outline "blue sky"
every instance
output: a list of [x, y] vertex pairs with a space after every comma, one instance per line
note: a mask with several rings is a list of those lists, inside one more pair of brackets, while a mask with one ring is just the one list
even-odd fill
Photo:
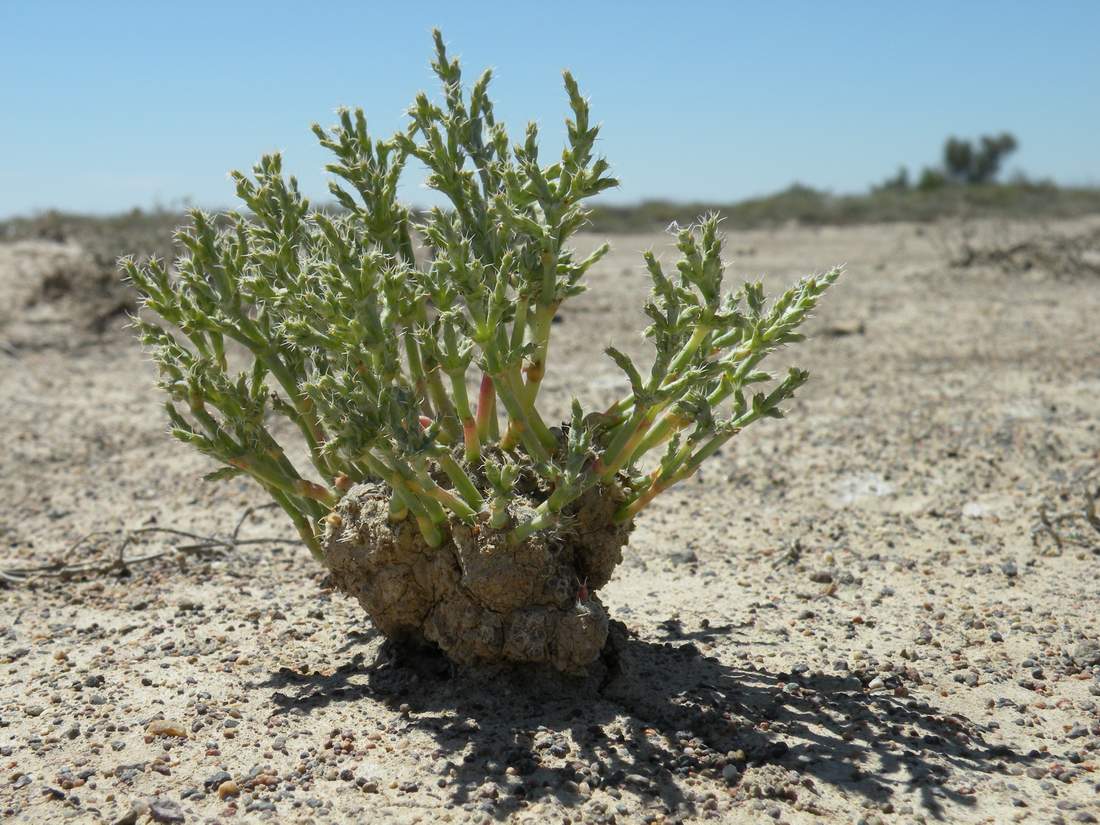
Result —
[[[607, 199], [624, 203], [654, 197], [727, 201], [777, 190], [795, 181], [836, 191], [858, 191], [892, 173], [901, 162], [915, 167], [936, 161], [944, 137], [1010, 130], [1022, 144], [1008, 167], [1069, 184], [1100, 184], [1100, 2], [730, 2], [371, 2], [215, 2], [0, 0], [0, 217], [52, 208], [101, 213], [189, 201], [213, 208], [233, 203], [227, 170], [249, 167], [262, 152], [279, 149], [309, 195], [325, 197], [324, 152], [316, 146], [309, 124], [332, 122], [339, 105], [361, 106], [380, 137], [404, 126], [403, 111], [418, 90], [432, 88], [430, 28], [438, 25], [471, 79], [485, 66], [494, 66], [496, 109], [517, 136], [529, 118], [542, 125], [545, 150], [559, 150], [566, 108], [559, 71], [571, 68], [592, 100], [593, 116], [605, 124], [601, 148], [623, 185]], [[415, 204], [433, 202], [413, 170], [404, 195]]]

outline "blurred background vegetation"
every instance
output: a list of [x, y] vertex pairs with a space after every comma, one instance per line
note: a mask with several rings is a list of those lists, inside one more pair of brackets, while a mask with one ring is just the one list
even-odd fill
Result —
[[1033, 180], [1018, 172], [1006, 181], [1000, 180], [1005, 159], [1020, 146], [1014, 135], [1004, 132], [996, 135], [983, 135], [973, 141], [950, 136], [943, 145], [941, 166], [926, 167], [914, 178], [904, 166], [865, 193], [837, 195], [797, 183], [775, 194], [731, 203], [683, 203], [656, 200], [628, 206], [600, 206], [592, 216], [594, 230], [606, 232], [648, 231], [675, 222], [683, 224], [695, 220], [699, 214], [717, 210], [727, 217], [728, 228], [752, 228], [789, 223], [808, 225], [843, 224], [907, 221], [930, 222], [945, 218], [972, 218], [993, 217], [1010, 219], [1071, 217], [1100, 212], [1100, 187], [1062, 187], [1049, 180]]
[[[884, 222], [929, 222], [953, 218], [1053, 219], [1100, 213], [1100, 187], [1062, 187], [1049, 180], [1034, 180], [1019, 172], [1002, 181], [1003, 161], [1020, 146], [1014, 135], [1004, 132], [971, 140], [951, 136], [943, 144], [941, 165], [926, 167], [914, 176], [903, 166], [865, 193], [835, 194], [796, 183], [775, 194], [726, 203], [651, 200], [629, 205], [600, 204], [592, 212], [590, 230], [599, 233], [632, 233], [664, 229], [672, 223], [687, 225], [708, 212], [719, 212], [726, 218], [725, 229], [748, 229], [788, 224], [813, 225], [843, 225]], [[186, 204], [149, 210], [137, 208], [123, 214], [101, 217], [54, 211], [0, 221], [0, 241], [36, 239], [78, 243], [105, 264], [127, 251], [172, 258], [172, 231], [186, 220]], [[322, 204], [336, 212], [339, 206]]]

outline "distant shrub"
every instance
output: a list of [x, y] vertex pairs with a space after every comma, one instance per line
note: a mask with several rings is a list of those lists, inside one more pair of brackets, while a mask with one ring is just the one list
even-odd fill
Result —
[[895, 175], [888, 177], [880, 184], [872, 188], [872, 192], [901, 191], [908, 191], [910, 187], [910, 181], [908, 169], [904, 166], [899, 166], [898, 170]]
[[942, 188], [948, 183], [948, 179], [940, 170], [931, 168], [925, 168], [922, 172], [917, 184], [917, 189], [922, 192], [928, 192], [937, 190]]

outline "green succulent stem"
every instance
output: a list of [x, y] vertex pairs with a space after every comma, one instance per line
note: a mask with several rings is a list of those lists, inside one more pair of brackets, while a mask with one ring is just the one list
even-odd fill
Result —
[[508, 537], [509, 542], [513, 544], [521, 544], [537, 531], [547, 529], [553, 526], [557, 520], [557, 515], [541, 505], [534, 514], [511, 530]]
[[391, 483], [408, 490], [432, 523], [438, 526], [445, 524], [448, 518], [444, 504], [450, 506], [450, 502], [455, 502], [455, 507], [450, 508], [461, 518], [468, 518], [468, 509], [449, 494], [444, 499], [442, 490], [426, 473], [416, 470], [404, 459], [387, 450], [384, 452], [386, 465], [395, 472]]
[[678, 377], [698, 351], [711, 332], [709, 324], [700, 322], [695, 328], [690, 338], [669, 364], [666, 381]]
[[494, 495], [490, 502], [489, 523], [493, 529], [501, 530], [508, 526], [510, 522], [510, 515], [508, 509], [508, 497], [501, 495]]
[[658, 405], [647, 408], [636, 408], [631, 416], [618, 430], [600, 459], [601, 473], [601, 480], [607, 481], [614, 477], [627, 463], [634, 454], [639, 443], [644, 439], [660, 409]]
[[557, 440], [548, 427], [526, 391], [519, 367], [515, 366], [505, 376], [509, 389], [517, 403], [521, 414], [520, 419], [535, 436], [545, 451], [553, 451], [557, 446]]
[[312, 405], [302, 397], [298, 384], [277, 353], [265, 346], [253, 352], [271, 372], [285, 392], [297, 414], [293, 421], [301, 432], [309, 450], [311, 461], [319, 473], [326, 479], [331, 479], [335, 474], [322, 452], [322, 446], [325, 440], [323, 429], [320, 424], [312, 415]]
[[436, 410], [438, 417], [449, 443], [464, 441], [464, 435], [457, 411], [446, 391], [438, 368], [434, 368], [426, 373], [426, 382], [429, 395]]
[[403, 497], [395, 491], [392, 491], [388, 511], [388, 520], [392, 522], [400, 522], [405, 520], [408, 516], [409, 512], [409, 508]]
[[298, 510], [287, 496], [280, 489], [264, 486], [275, 501], [289, 516], [303, 542], [317, 561], [324, 563], [324, 553], [313, 526], [307, 518]]
[[423, 413], [432, 418], [435, 414], [428, 393], [428, 382], [421, 356], [420, 348], [415, 338], [415, 329], [410, 326], [404, 329], [402, 336], [409, 371], [416, 397], [420, 399]]
[[418, 514], [414, 514], [414, 518], [421, 533], [429, 547], [436, 548], [441, 547], [445, 539], [445, 535], [438, 525], [431, 519], [425, 516]]
[[468, 474], [456, 460], [448, 452], [444, 451], [437, 456], [437, 460], [441, 468], [461, 496], [466, 505], [475, 511], [481, 511], [484, 506], [484, 498]]
[[481, 439], [478, 422], [471, 407], [467, 390], [465, 369], [449, 373], [454, 399], [454, 407], [461, 425], [465, 460], [472, 463], [476, 462], [481, 456]]
[[545, 375], [553, 320], [560, 305], [559, 301], [540, 305], [536, 311], [532, 328], [532, 335], [535, 347], [535, 354], [527, 369], [527, 379], [526, 390], [529, 403], [534, 404], [537, 398], [542, 381]]
[[453, 513], [461, 520], [469, 523], [473, 523], [478, 513], [459, 498], [449, 491], [440, 487], [432, 480], [420, 476], [405, 480], [406, 486], [415, 493], [422, 496], [426, 496], [437, 501]]
[[552, 527], [557, 521], [561, 510], [578, 496], [563, 496], [556, 499], [552, 496], [537, 507], [532, 515], [512, 529], [509, 535], [510, 543], [519, 544], [525, 541], [535, 532]]
[[557, 521], [562, 510], [577, 499], [598, 480], [593, 473], [585, 473], [570, 483], [559, 485], [544, 502], [539, 505], [531, 516], [516, 526], [510, 533], [510, 540], [514, 543], [521, 543], [537, 531], [553, 526]]
[[628, 523], [637, 517], [641, 511], [670, 485], [663, 483], [654, 478], [644, 489], [641, 493], [632, 499], [613, 514], [613, 520], [617, 523]]
[[276, 489], [293, 500], [312, 517], [319, 518], [328, 512], [329, 507], [325, 506], [318, 497], [306, 494], [312, 490], [303, 479], [289, 477], [261, 456], [253, 454], [229, 459], [228, 464], [252, 476], [269, 488]]
[[667, 412], [658, 422], [645, 433], [643, 438], [636, 445], [627, 463], [636, 463], [643, 456], [664, 442], [676, 432], [687, 426], [691, 423], [691, 418], [671, 412]]
[[788, 380], [774, 389], [768, 396], [762, 398], [749, 409], [726, 424], [720, 432], [715, 433], [702, 441], [701, 446], [689, 439], [657, 470], [650, 477], [650, 482], [616, 512], [615, 521], [622, 522], [631, 520], [660, 493], [677, 483], [693, 475], [705, 460], [711, 457], [729, 441], [746, 427], [764, 417], [777, 415], [778, 404], [790, 396], [789, 385], [798, 385], [805, 380], [806, 374], [792, 370]]
[[519, 349], [523, 345], [527, 332], [527, 324], [529, 308], [529, 300], [524, 296], [517, 296], [515, 316], [514, 316], [510, 341], [510, 345], [512, 349]]
[[[492, 375], [494, 389], [503, 404], [510, 419], [509, 431], [514, 433], [532, 459], [538, 462], [548, 462], [550, 458], [549, 450], [535, 430], [536, 423], [529, 414], [530, 410], [521, 400], [516, 390], [516, 383], [513, 376], [505, 372]], [[553, 440], [541, 419], [537, 419], [548, 436]], [[510, 444], [506, 443], [508, 437], [506, 433], [505, 442], [501, 442], [504, 449], [510, 449]]]
[[[411, 512], [425, 541], [432, 547], [442, 546], [444, 536], [436, 516], [422, 499], [406, 485], [406, 481], [398, 471], [390, 467], [380, 459], [368, 453], [363, 455], [362, 459], [377, 477], [386, 481], [392, 491], [395, 498], [400, 501], [405, 509]], [[391, 503], [389, 513], [394, 514], [395, 506]]]
[[[628, 463], [635, 463], [643, 456], [666, 441], [677, 432], [693, 423], [691, 417], [669, 411], [664, 415], [637, 446]], [[750, 355], [746, 352], [745, 357], [729, 381], [720, 383], [707, 397], [707, 402], [712, 406], [718, 406], [727, 400], [743, 382], [745, 378], [765, 356], [766, 352], [757, 352]], [[735, 360], [736, 356], [730, 360]]]

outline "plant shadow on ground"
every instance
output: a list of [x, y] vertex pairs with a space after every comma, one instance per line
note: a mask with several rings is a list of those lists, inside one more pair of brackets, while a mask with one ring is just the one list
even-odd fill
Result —
[[700, 653], [693, 643], [656, 643], [638, 639], [613, 622], [612, 643], [596, 675], [581, 680], [522, 669], [460, 674], [438, 655], [398, 653], [386, 646], [372, 665], [359, 653], [331, 674], [303, 674], [284, 668], [257, 687], [271, 689], [276, 713], [306, 714], [329, 704], [374, 699], [400, 713], [399, 732], [421, 731], [434, 738], [448, 784], [431, 792], [456, 805], [474, 804], [500, 819], [515, 811], [521, 802], [551, 796], [569, 808], [584, 804], [581, 781], [636, 796], [644, 807], [671, 817], [696, 814], [703, 800], [682, 781], [692, 775], [710, 777], [724, 786], [723, 767], [730, 763], [739, 770], [728, 780], [744, 795], [797, 802], [808, 810], [820, 810], [819, 787], [827, 784], [883, 805], [899, 791], [916, 792], [925, 813], [942, 820], [946, 804], [973, 806], [976, 799], [954, 773], [995, 773], [1031, 757], [986, 742], [973, 722], [889, 691], [869, 692], [856, 676], [786, 673], [728, 666]]

